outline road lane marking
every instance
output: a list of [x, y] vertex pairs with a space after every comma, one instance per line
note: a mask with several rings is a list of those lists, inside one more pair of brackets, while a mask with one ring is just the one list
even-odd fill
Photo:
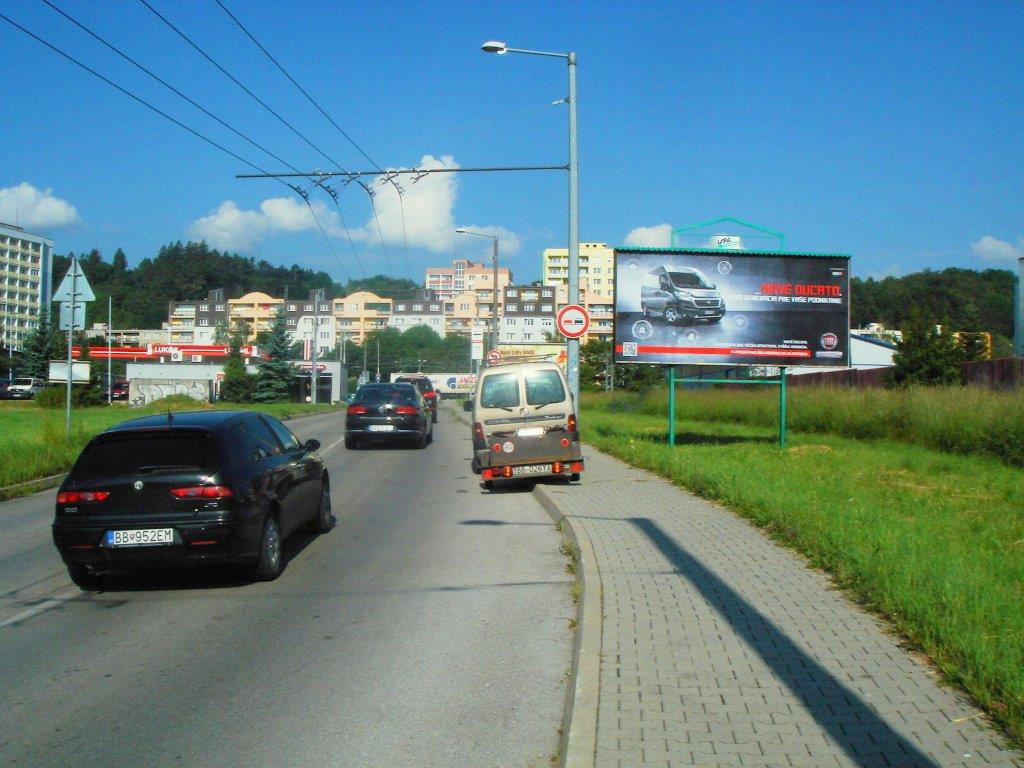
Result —
[[327, 447], [319, 451], [322, 457], [329, 453], [336, 447], [344, 441], [344, 437], [337, 440], [333, 443]]
[[0, 629], [17, 624], [43, 612], [57, 606], [82, 594], [81, 590], [77, 587], [70, 587], [63, 591], [58, 593], [52, 598], [29, 608], [14, 616], [0, 622]]

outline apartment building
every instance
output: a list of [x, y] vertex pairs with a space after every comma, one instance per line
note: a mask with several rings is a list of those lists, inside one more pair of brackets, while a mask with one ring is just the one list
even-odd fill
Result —
[[287, 299], [283, 303], [287, 326], [293, 342], [309, 342], [309, 350], [316, 343], [317, 355], [321, 356], [336, 348], [339, 340], [338, 329], [333, 314], [334, 302], [327, 298], [324, 289], [315, 289], [310, 291], [308, 297], [302, 301]]
[[550, 342], [555, 331], [555, 320], [557, 312], [557, 288], [552, 286], [523, 285], [525, 286], [510, 286], [504, 289], [503, 311], [500, 320], [499, 344], [532, 344]]
[[167, 330], [169, 335], [164, 341], [174, 343], [207, 345], [213, 344], [218, 327], [228, 328], [231, 319], [230, 306], [225, 297], [225, 289], [215, 289], [207, 293], [206, 300], [169, 302]]
[[[605, 243], [581, 242], [579, 246], [579, 275], [581, 292], [589, 291], [596, 296], [612, 300], [614, 296], [614, 250]], [[542, 262], [542, 282], [547, 285], [568, 285], [568, 248], [548, 248], [543, 251]]]
[[250, 343], [254, 342], [258, 334], [269, 331], [272, 325], [279, 308], [284, 303], [284, 299], [274, 298], [259, 291], [246, 294], [239, 298], [228, 300], [228, 309], [232, 327], [239, 323], [245, 323], [249, 331], [246, 341]]
[[342, 298], [333, 299], [333, 311], [339, 338], [362, 345], [367, 333], [386, 328], [392, 311], [393, 299], [382, 297], [368, 291], [359, 291]]
[[2, 326], [3, 347], [10, 349], [20, 350], [29, 333], [37, 326], [40, 310], [49, 309], [51, 299], [53, 240], [44, 236], [30, 233], [15, 225], [0, 223], [0, 319]]
[[[425, 276], [425, 288], [434, 291], [439, 299], [450, 299], [459, 293], [480, 288], [491, 288], [494, 281], [493, 274], [493, 267], [463, 259], [455, 259], [450, 267], [437, 267], [427, 268]], [[499, 265], [498, 272], [499, 289], [511, 284], [513, 279], [511, 271]]]
[[418, 326], [425, 326], [433, 330], [442, 338], [446, 336], [445, 313], [445, 302], [440, 296], [430, 289], [425, 289], [410, 299], [397, 299], [393, 302], [391, 315], [388, 321], [388, 325], [402, 331]]

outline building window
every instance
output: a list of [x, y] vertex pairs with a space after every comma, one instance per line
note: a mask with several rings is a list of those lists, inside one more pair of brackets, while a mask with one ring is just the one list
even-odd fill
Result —
[[534, 318], [524, 318], [523, 321], [523, 325], [526, 326], [530, 326], [534, 325]]
[[[205, 327], [210, 325], [210, 321], [209, 318], [199, 318], [199, 326]], [[65, 369], [65, 375], [66, 373], [66, 367]], [[66, 375], [65, 378], [66, 380]]]
[[286, 322], [288, 326], [296, 326], [297, 324], [297, 319], [295, 318], [287, 318]]
[[511, 317], [506, 317], [505, 320], [507, 326], [515, 326], [516, 322], [516, 319]]
[[418, 312], [422, 311], [423, 305], [418, 303], [412, 305], [412, 308], [414, 312]]
[[216, 304], [215, 307], [215, 311], [219, 313], [225, 311], [225, 305], [223, 304]]
[[297, 305], [292, 303], [293, 304], [288, 304], [287, 309], [287, 311], [292, 312], [296, 311], [297, 309]]
[[[203, 304], [199, 305], [199, 311], [202, 312], [208, 312], [209, 310], [209, 305], [207, 304]], [[65, 372], [66, 374], [66, 369]], [[66, 375], [65, 378], [66, 380]]]
[[526, 312], [531, 312], [535, 311], [536, 305], [532, 304], [524, 304], [523, 307], [523, 311]]
[[305, 304], [303, 309], [307, 312], [310, 312], [314, 310], [314, 306], [310, 303], [311, 304]]
[[467, 303], [460, 303], [459, 307], [461, 311], [467, 311], [470, 309], [470, 305]]
[[429, 311], [432, 312], [439, 312], [440, 310], [440, 305], [435, 303], [436, 304], [431, 304], [429, 307]]
[[506, 295], [509, 297], [517, 297], [518, 295], [518, 291], [513, 289], [510, 289], [506, 291]]
[[553, 305], [549, 304], [545, 304], [541, 306], [541, 311], [545, 313], [551, 313], [553, 310]]
[[320, 309], [321, 312], [330, 312], [330, 304], [321, 304]]
[[398, 304], [396, 305], [395, 306], [395, 311], [400, 312], [405, 311], [407, 305], [403, 304]]

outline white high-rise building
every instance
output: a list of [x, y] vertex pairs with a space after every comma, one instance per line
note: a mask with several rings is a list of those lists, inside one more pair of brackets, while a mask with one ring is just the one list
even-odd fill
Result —
[[20, 350], [31, 330], [37, 327], [40, 311], [49, 309], [51, 298], [53, 240], [44, 236], [30, 233], [17, 226], [0, 223], [0, 321], [2, 325], [3, 348]]

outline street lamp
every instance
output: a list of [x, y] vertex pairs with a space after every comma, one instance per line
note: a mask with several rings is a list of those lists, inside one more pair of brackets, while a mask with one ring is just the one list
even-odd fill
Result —
[[498, 275], [498, 235], [495, 234], [472, 231], [465, 228], [457, 228], [455, 233], [472, 235], [492, 238], [493, 242], [493, 307], [492, 316], [493, 320], [491, 349], [497, 350], [498, 346], [499, 332]]
[[[500, 41], [487, 41], [481, 47], [484, 52], [498, 54], [515, 53], [562, 58], [566, 60], [568, 65], [569, 87], [568, 103], [569, 107], [569, 199], [568, 300], [569, 304], [579, 304], [579, 246], [578, 191], [577, 124], [576, 66], [577, 61], [575, 52], [561, 53], [512, 48]], [[567, 339], [567, 366], [568, 380], [575, 402], [579, 402], [579, 339]]]

